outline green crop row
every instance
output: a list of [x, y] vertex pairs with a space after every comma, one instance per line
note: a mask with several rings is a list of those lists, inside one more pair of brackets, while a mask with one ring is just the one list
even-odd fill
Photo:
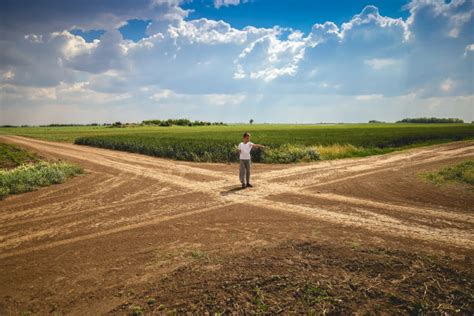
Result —
[[[431, 126], [409, 125], [398, 125], [389, 125], [304, 126], [291, 129], [286, 126], [257, 127], [250, 130], [253, 142], [267, 145], [266, 149], [252, 151], [252, 160], [256, 162], [277, 163], [289, 163], [303, 161], [310, 161], [362, 156], [385, 153], [409, 146], [417, 146], [421, 144], [433, 143], [474, 138], [474, 125], [435, 125]], [[242, 128], [238, 131], [234, 126], [189, 130], [176, 129], [164, 132], [157, 129], [140, 132], [100, 135], [80, 137], [75, 140], [76, 144], [86, 145], [117, 150], [139, 153], [147, 155], [181, 160], [203, 162], [230, 162], [239, 160], [236, 147], [241, 140]]]

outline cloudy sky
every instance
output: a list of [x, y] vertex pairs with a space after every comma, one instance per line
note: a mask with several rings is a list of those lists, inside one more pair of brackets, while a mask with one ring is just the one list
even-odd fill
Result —
[[130, 122], [156, 118], [162, 119], [184, 117], [191, 119], [232, 122], [245, 122], [252, 118], [257, 122], [307, 123], [322, 122], [364, 122], [372, 119], [393, 121], [406, 117], [432, 116], [441, 117], [458, 117], [468, 121], [474, 121], [474, 0], [390, 0], [181, 0], [100, 0], [95, 1], [63, 0], [1, 0], [0, 5], [0, 124], [84, 123], [121, 121]]

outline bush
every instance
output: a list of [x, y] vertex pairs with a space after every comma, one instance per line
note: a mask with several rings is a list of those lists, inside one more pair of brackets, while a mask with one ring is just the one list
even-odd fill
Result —
[[46, 162], [38, 162], [38, 163], [22, 165], [14, 169], [8, 170], [0, 170], [0, 198], [3, 198], [9, 194], [14, 194], [32, 191], [40, 187], [64, 182], [68, 178], [83, 172], [81, 167], [63, 162], [48, 163]]

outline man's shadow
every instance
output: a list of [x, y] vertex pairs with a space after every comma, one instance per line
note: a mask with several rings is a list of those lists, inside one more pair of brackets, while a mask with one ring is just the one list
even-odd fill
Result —
[[220, 193], [223, 197], [224, 196], [234, 193], [247, 189], [244, 187], [243, 189], [240, 185], [239, 187], [235, 187], [225, 191], [221, 191]]

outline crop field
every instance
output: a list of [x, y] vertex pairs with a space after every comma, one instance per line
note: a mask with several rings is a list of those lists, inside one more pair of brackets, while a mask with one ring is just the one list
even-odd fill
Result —
[[251, 133], [253, 142], [265, 145], [269, 148], [263, 151], [256, 150], [252, 153], [254, 162], [282, 163], [366, 156], [385, 153], [408, 147], [474, 138], [474, 125], [470, 124], [359, 124], [313, 125], [291, 125], [261, 124], [259, 125], [232, 125], [226, 126], [164, 127], [137, 126], [122, 128], [99, 127], [91, 126], [69, 127], [43, 127], [1, 128], [0, 133], [20, 135], [49, 140], [72, 142], [79, 144], [138, 153], [180, 160], [210, 162], [228, 162], [237, 160], [236, 145], [240, 142], [242, 133], [246, 131]]

